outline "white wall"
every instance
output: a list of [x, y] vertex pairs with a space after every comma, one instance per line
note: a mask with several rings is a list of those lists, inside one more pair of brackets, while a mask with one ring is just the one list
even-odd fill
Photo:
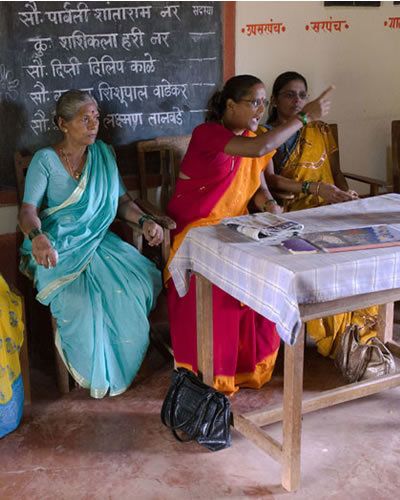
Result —
[[[393, 6], [393, 2], [382, 2], [380, 7], [324, 7], [323, 2], [250, 2], [238, 1], [236, 15], [236, 74], [250, 73], [260, 77], [265, 83], [269, 92], [276, 77], [282, 72], [290, 70], [298, 71], [306, 77], [311, 96], [316, 96], [331, 83], [336, 85], [331, 113], [326, 121], [337, 122], [339, 126], [341, 169], [385, 180], [390, 179], [391, 174], [390, 129], [392, 119], [400, 119], [400, 29], [389, 29], [383, 24], [390, 17], [400, 17], [400, 6]], [[248, 24], [268, 23], [272, 18], [274, 22], [283, 22], [286, 29], [285, 33], [250, 36], [240, 31]], [[339, 32], [322, 32], [306, 31], [305, 26], [312, 21], [329, 20], [330, 16], [335, 20], [347, 20], [350, 27]], [[360, 185], [353, 185], [361, 192]]]

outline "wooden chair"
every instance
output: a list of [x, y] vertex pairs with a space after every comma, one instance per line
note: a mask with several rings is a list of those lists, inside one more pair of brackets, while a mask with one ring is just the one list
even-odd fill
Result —
[[394, 193], [400, 193], [400, 120], [394, 120], [391, 127], [392, 159], [393, 188]]
[[[345, 178], [357, 181], [370, 186], [369, 192], [369, 196], [374, 196], [379, 194], [383, 188], [386, 192], [389, 188], [387, 182], [361, 175], [342, 171]], [[333, 124], [329, 124], [329, 126], [333, 135], [339, 151], [338, 125], [334, 123]], [[340, 155], [338, 155], [339, 166], [340, 168]]]
[[167, 204], [175, 188], [176, 180], [178, 173], [180, 164], [187, 149], [191, 136], [189, 135], [181, 136], [159, 137], [152, 140], [140, 141], [137, 143], [138, 163], [140, 186], [140, 196], [142, 200], [148, 200], [150, 188], [155, 187], [160, 188], [160, 208], [164, 212]]
[[[175, 223], [158, 209], [146, 200], [134, 199], [135, 203], [145, 212], [154, 216], [156, 220], [164, 229], [164, 240], [161, 246], [161, 256], [157, 261], [160, 267], [165, 256], [169, 255], [170, 239], [169, 232], [176, 227]], [[15, 167], [17, 182], [17, 187], [19, 202], [21, 205], [23, 197], [27, 170], [32, 159], [32, 155], [23, 155], [17, 151], [14, 156]], [[129, 233], [129, 242], [135, 245], [141, 253], [143, 250], [143, 237], [142, 232], [138, 225], [119, 220], [116, 220], [110, 228], [120, 235], [121, 226], [124, 234]], [[70, 392], [71, 383], [72, 379], [53, 341], [54, 346], [57, 381], [58, 388], [62, 395]], [[54, 335], [56, 331], [56, 320], [51, 316], [51, 323]], [[33, 291], [32, 287], [32, 294], [30, 302], [34, 304]]]
[[[169, 199], [174, 191], [181, 161], [186, 152], [191, 136], [184, 135], [182, 136], [171, 136], [159, 137], [153, 140], [139, 141], [137, 145], [137, 156], [140, 184], [140, 207], [152, 213], [147, 205], [151, 188], [158, 191], [159, 211], [153, 212], [163, 216]], [[158, 300], [157, 307], [150, 316], [151, 338], [158, 348], [168, 356], [172, 355], [172, 351], [169, 334], [166, 293], [164, 289]], [[169, 234], [165, 234], [163, 243], [161, 267], [162, 269], [168, 260], [170, 245]]]
[[[393, 192], [400, 193], [400, 120], [393, 120], [391, 126], [391, 138], [392, 160]], [[400, 302], [396, 302], [394, 306], [394, 327], [397, 335], [399, 334], [400, 328]]]

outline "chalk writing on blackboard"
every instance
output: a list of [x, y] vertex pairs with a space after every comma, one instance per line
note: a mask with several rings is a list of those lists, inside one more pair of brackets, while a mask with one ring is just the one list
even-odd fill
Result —
[[1, 120], [7, 122], [12, 117], [18, 116], [15, 140], [3, 144], [0, 138], [0, 148], [13, 148], [6, 154], [10, 159], [15, 149], [34, 150], [50, 143], [57, 137], [53, 117], [55, 103], [63, 92], [74, 87], [90, 92], [98, 101], [101, 112], [101, 133], [116, 146], [162, 135], [177, 135], [190, 133], [204, 118], [205, 104], [212, 93], [222, 82], [222, 47], [221, 6], [215, 2], [85, 2], [36, 1], [30, 2], [5, 2], [7, 7], [0, 6], [1, 14], [7, 14], [8, 40], [0, 40], [0, 79], [8, 84], [1, 87], [0, 101], [15, 101], [16, 107], [7, 106], [0, 110]]
[[19, 80], [13, 78], [13, 72], [6, 68], [4, 64], [0, 64], [0, 100], [4, 99], [5, 100], [13, 100], [17, 98], [18, 94]]

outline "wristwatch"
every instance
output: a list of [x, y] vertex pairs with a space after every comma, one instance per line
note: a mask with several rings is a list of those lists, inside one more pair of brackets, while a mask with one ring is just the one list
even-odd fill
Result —
[[34, 228], [29, 232], [28, 237], [31, 241], [37, 236], [43, 234], [42, 230], [39, 228]]

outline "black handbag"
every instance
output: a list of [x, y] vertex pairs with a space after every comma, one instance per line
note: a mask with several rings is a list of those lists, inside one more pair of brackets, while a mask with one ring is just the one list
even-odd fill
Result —
[[[201, 382], [195, 374], [184, 368], [179, 368], [173, 371], [172, 382], [162, 406], [161, 415], [162, 423], [172, 430], [175, 437], [180, 441], [188, 441], [195, 440], [210, 450], [215, 451], [229, 447], [231, 443], [231, 435], [230, 431], [231, 417], [230, 403], [227, 397], [213, 388]], [[183, 436], [179, 435], [177, 431], [183, 431]]]

